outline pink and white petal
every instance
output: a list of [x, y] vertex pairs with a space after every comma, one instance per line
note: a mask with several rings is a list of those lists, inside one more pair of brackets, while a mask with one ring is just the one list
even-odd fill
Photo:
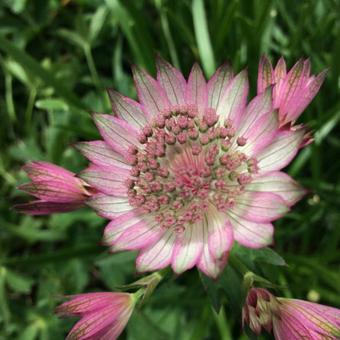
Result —
[[138, 141], [138, 132], [131, 126], [126, 122], [121, 119], [109, 115], [103, 114], [95, 114], [94, 117], [95, 122], [101, 134], [104, 139], [114, 150], [122, 155], [126, 155], [130, 147], [135, 147], [141, 145]]
[[113, 245], [120, 236], [128, 229], [134, 225], [143, 221], [142, 217], [134, 211], [133, 211], [119, 215], [112, 220], [104, 229], [103, 242], [104, 244], [109, 246]]
[[74, 183], [70, 183], [66, 181], [61, 179], [49, 180], [45, 179], [45, 180], [36, 181], [24, 184], [18, 187], [21, 190], [28, 193], [33, 196], [45, 201], [65, 203], [77, 201], [82, 201], [84, 197], [81, 189], [80, 185], [78, 186]]
[[274, 70], [274, 81], [275, 85], [273, 91], [274, 103], [274, 107], [277, 108], [279, 107], [281, 98], [283, 92], [284, 86], [284, 80], [287, 74], [286, 65], [284, 58], [281, 57], [278, 62]]
[[134, 67], [132, 70], [135, 83], [139, 100], [142, 105], [143, 110], [150, 120], [150, 119], [162, 111], [170, 107], [170, 103], [165, 93], [159, 83], [143, 70]]
[[116, 196], [126, 195], [127, 188], [124, 182], [129, 176], [129, 171], [125, 169], [114, 167], [111, 166], [109, 169], [104, 169], [100, 167], [95, 166], [91, 166], [80, 173], [80, 177], [87, 183], [99, 191], [106, 194]]
[[253, 179], [251, 183], [245, 186], [245, 192], [269, 192], [280, 196], [290, 206], [294, 204], [304, 196], [306, 192], [297, 182], [295, 182], [292, 178], [286, 174], [282, 172], [275, 171], [273, 172], [264, 174], [257, 177]]
[[56, 314], [63, 316], [81, 315], [81, 314], [97, 310], [102, 308], [115, 301], [115, 294], [111, 293], [103, 292], [94, 292], [96, 293], [91, 293], [75, 295], [67, 296], [72, 300], [67, 301], [60, 305], [56, 309]]
[[189, 77], [186, 89], [186, 100], [187, 104], [192, 105], [196, 105], [199, 113], [203, 115], [205, 110], [207, 106], [208, 100], [207, 85], [202, 70], [199, 65], [195, 63], [192, 68]]
[[274, 82], [274, 71], [271, 63], [266, 56], [262, 56], [260, 60], [259, 67], [257, 83], [257, 93], [259, 94], [264, 92], [268, 86], [272, 85]]
[[268, 223], [259, 223], [246, 220], [236, 214], [232, 212], [229, 212], [229, 219], [232, 226], [233, 230], [234, 239], [240, 244], [246, 247], [256, 249], [265, 247], [273, 243], [273, 239], [274, 229], [272, 224]]
[[111, 324], [114, 323], [118, 316], [116, 313], [112, 313], [112, 308], [109, 304], [107, 307], [101, 309], [100, 312], [94, 311], [95, 312], [86, 313], [74, 326], [66, 338], [66, 340], [72, 340], [76, 339], [78, 340], [93, 339], [96, 335], [96, 334], [100, 332]]
[[140, 252], [136, 260], [136, 267], [139, 272], [153, 271], [158, 270], [164, 268], [170, 264], [171, 262], [174, 246], [176, 238], [176, 234], [172, 231], [168, 230], [159, 241], [145, 249]]
[[24, 165], [23, 169], [31, 180], [49, 180], [53, 178], [56, 179], [60, 179], [64, 180], [68, 178], [72, 180], [74, 178], [75, 174], [63, 168], [48, 162], [38, 161], [34, 161], [28, 163]]
[[279, 132], [270, 145], [260, 152], [256, 157], [258, 161], [258, 166], [261, 172], [267, 172], [279, 170], [287, 166], [297, 153], [301, 144], [303, 141], [305, 133], [304, 129], [300, 129], [295, 131], [287, 130]]
[[319, 90], [325, 79], [328, 70], [324, 70], [319, 74], [315, 77], [311, 77], [309, 81], [306, 81], [306, 84], [302, 87], [300, 92], [293, 105], [289, 109], [286, 119], [286, 122], [295, 121], [299, 116], [305, 109], [313, 99]]
[[235, 207], [231, 208], [230, 211], [247, 220], [260, 223], [273, 221], [281, 217], [289, 211], [287, 204], [280, 196], [272, 193], [266, 192], [245, 192], [237, 197], [235, 200]]
[[288, 73], [283, 82], [281, 91], [280, 95], [279, 108], [279, 112], [281, 121], [285, 121], [285, 116], [287, 115], [290, 104], [291, 105], [295, 95], [301, 87], [301, 81], [303, 78], [305, 68], [305, 64], [303, 60], [299, 60], [292, 68]]
[[129, 202], [127, 197], [119, 196], [110, 196], [103, 194], [98, 194], [91, 197], [86, 203], [95, 210], [96, 210], [99, 215], [109, 219], [112, 219], [122, 214], [127, 213], [135, 209], [130, 206]]
[[279, 300], [282, 304], [285, 311], [291, 315], [298, 321], [306, 326], [310, 330], [315, 332], [316, 334], [340, 336], [340, 310], [335, 308], [330, 307], [306, 301], [294, 299], [287, 299], [279, 298]]
[[105, 333], [101, 334], [99, 339], [97, 340], [110, 340], [117, 339], [124, 329], [126, 325], [130, 318], [134, 308], [132, 306], [129, 308], [127, 308], [122, 311], [119, 317], [105, 332]]
[[219, 260], [224, 258], [226, 252], [230, 251], [233, 244], [233, 231], [225, 215], [218, 212], [214, 207], [210, 207], [209, 212], [209, 217], [208, 221], [209, 225], [209, 229], [208, 242], [209, 250], [214, 259]]
[[285, 339], [294, 340], [299, 340], [303, 339], [314, 340], [322, 340], [319, 338], [312, 338], [310, 333], [303, 324], [297, 324], [295, 320], [289, 316], [284, 315], [282, 319], [276, 318], [273, 319], [273, 332], [276, 340], [287, 340]]
[[69, 202], [65, 203], [37, 200], [27, 203], [14, 205], [14, 209], [22, 213], [29, 215], [44, 215], [56, 213], [63, 213], [72, 211], [81, 208], [84, 204], [84, 202]]
[[242, 135], [246, 140], [246, 144], [244, 146], [240, 146], [239, 149], [240, 151], [249, 156], [255, 155], [262, 151], [265, 147], [271, 143], [275, 137], [276, 137], [279, 125], [279, 119], [278, 115], [276, 111], [263, 114], [255, 123], [255, 124]]
[[227, 88], [216, 110], [217, 114], [222, 125], [226, 119], [231, 119], [234, 128], [237, 128], [245, 109], [246, 105], [249, 87], [247, 72], [248, 71], [244, 70], [234, 77], [227, 87]]
[[233, 77], [233, 73], [231, 68], [229, 64], [225, 63], [217, 69], [213, 76], [208, 82], [207, 88], [208, 92], [208, 107], [210, 108], [217, 109], [220, 101], [225, 92], [228, 85]]
[[111, 89], [108, 89], [108, 93], [110, 98], [111, 103], [113, 112], [117, 114], [117, 116], [123, 119], [136, 129], [140, 129], [148, 123], [148, 119], [144, 113], [140, 104], [137, 102], [127, 97], [125, 97], [119, 93]]
[[131, 169], [131, 167], [121, 155], [113, 150], [110, 146], [103, 141], [94, 141], [90, 142], [81, 142], [76, 144], [76, 148], [81, 151], [83, 155], [89, 159], [90, 161], [99, 166], [106, 167], [117, 167], [127, 169]]
[[199, 260], [201, 256], [203, 247], [203, 226], [201, 222], [199, 222], [196, 224], [187, 226], [185, 230], [182, 234], [177, 234], [177, 236], [173, 253], [172, 263], [172, 267], [175, 273], [180, 274], [189, 269], [195, 266]]
[[273, 88], [269, 87], [262, 93], [258, 95], [254, 98], [251, 101], [248, 105], [244, 114], [241, 120], [239, 128], [237, 132], [237, 136], [242, 136], [254, 127], [255, 123], [264, 115], [269, 113], [273, 111], [272, 108], [272, 89]]
[[137, 250], [145, 248], [154, 244], [164, 235], [165, 231], [157, 224], [151, 224], [143, 220], [127, 228], [114, 242], [113, 241], [110, 249], [111, 251], [132, 250]]
[[225, 267], [228, 258], [229, 252], [225, 252], [223, 256], [217, 259], [213, 256], [211, 251], [209, 248], [209, 237], [210, 227], [205, 218], [203, 221], [203, 249], [202, 254], [200, 260], [197, 264], [197, 267], [206, 275], [212, 278], [216, 279]]
[[157, 60], [157, 79], [166, 94], [168, 99], [172, 105], [181, 105], [185, 104], [185, 97], [186, 81], [181, 72], [174, 67], [162, 58], [158, 57]]

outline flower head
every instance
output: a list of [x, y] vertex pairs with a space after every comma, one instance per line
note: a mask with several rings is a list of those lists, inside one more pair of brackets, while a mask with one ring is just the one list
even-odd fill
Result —
[[110, 340], [116, 339], [121, 333], [125, 327], [133, 311], [135, 304], [135, 299], [133, 294], [123, 293], [115, 293], [100, 292], [96, 293], [92, 293], [70, 296], [70, 300], [57, 307], [57, 313], [62, 316], [76, 316], [81, 318], [74, 326], [66, 338], [68, 340], [86, 340], [91, 339]]
[[76, 177], [75, 174], [51, 163], [37, 161], [26, 164], [24, 168], [31, 180], [31, 182], [20, 186], [20, 189], [38, 198], [38, 200], [23, 204], [16, 205], [15, 208], [26, 214], [37, 215], [50, 214], [50, 213], [71, 211], [79, 208], [83, 206], [85, 201], [90, 195], [89, 188], [84, 181]]
[[295, 121], [313, 99], [319, 90], [326, 76], [327, 70], [325, 70], [316, 76], [310, 74], [310, 70], [311, 66], [309, 60], [299, 60], [287, 74], [285, 62], [283, 58], [280, 59], [275, 68], [274, 69], [267, 57], [262, 57], [259, 67], [259, 71], [257, 87], [258, 93], [262, 93], [269, 85], [274, 85], [273, 92], [273, 104], [274, 108], [278, 109], [280, 124], [284, 125]]
[[137, 259], [137, 270], [142, 271], [154, 271], [170, 265], [177, 274], [196, 266], [210, 277], [216, 277], [224, 266], [234, 241], [251, 248], [259, 248], [271, 244], [273, 239], [272, 221], [280, 217], [305, 193], [289, 176], [279, 171], [291, 161], [303, 144], [305, 132], [303, 128], [289, 129], [280, 126], [278, 111], [285, 102], [281, 100], [279, 109], [274, 106], [272, 87], [265, 88], [247, 105], [248, 83], [246, 70], [234, 76], [228, 64], [221, 66], [207, 83], [198, 64], [193, 66], [187, 81], [179, 71], [163, 60], [158, 60], [157, 81], [141, 69], [133, 69], [139, 103], [109, 89], [109, 93], [115, 115], [95, 114], [94, 119], [104, 141], [82, 142], [78, 147], [91, 162], [90, 167], [81, 173], [81, 177], [99, 193], [89, 199], [87, 203], [111, 221], [105, 230], [104, 239], [112, 251], [129, 250], [141, 250]]
[[320, 340], [324, 339], [335, 340], [340, 338], [340, 310], [338, 309], [301, 300], [284, 298], [277, 298], [265, 289], [257, 288], [252, 288], [249, 292], [243, 310], [243, 323], [248, 325], [255, 333], [259, 335], [263, 328], [269, 332], [273, 331], [276, 340], [299, 340], [303, 339]]

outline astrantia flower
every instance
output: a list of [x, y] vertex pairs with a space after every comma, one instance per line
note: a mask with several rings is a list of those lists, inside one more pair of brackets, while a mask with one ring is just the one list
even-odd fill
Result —
[[[314, 84], [313, 78], [307, 76], [309, 69], [284, 75], [283, 66], [277, 67], [275, 72], [263, 61], [260, 67], [259, 94], [247, 105], [248, 83], [246, 70], [234, 76], [228, 65], [221, 66], [207, 83], [198, 64], [193, 66], [187, 82], [180, 72], [163, 60], [158, 60], [157, 81], [141, 69], [133, 69], [139, 103], [109, 90], [114, 115], [94, 114], [94, 120], [104, 140], [79, 143], [79, 149], [92, 163], [80, 176], [91, 188], [92, 196], [86, 198], [86, 203], [95, 209], [103, 216], [111, 220], [104, 232], [105, 243], [110, 246], [112, 251], [129, 250], [140, 250], [136, 265], [139, 271], [154, 271], [170, 265], [177, 274], [196, 266], [210, 277], [216, 277], [223, 268], [234, 240], [247, 247], [258, 248], [271, 244], [273, 240], [273, 227], [271, 222], [286, 213], [291, 205], [301, 198], [304, 192], [292, 179], [279, 170], [289, 164], [305, 141], [305, 129], [301, 126], [292, 128], [283, 123], [299, 114], [304, 105], [298, 103], [294, 95]], [[45, 201], [46, 196], [35, 189], [29, 191]], [[299, 79], [298, 86], [288, 87], [295, 84], [295, 79]], [[274, 81], [278, 77], [278, 84], [270, 86]], [[284, 88], [278, 95], [278, 85]], [[51, 191], [57, 192], [58, 188], [54, 186]]]
[[280, 59], [275, 68], [273, 68], [270, 62], [266, 57], [262, 57], [260, 62], [257, 88], [258, 94], [263, 92], [269, 85], [274, 85], [273, 94], [273, 106], [278, 109], [280, 124], [284, 125], [295, 121], [313, 99], [319, 90], [323, 82], [327, 72], [326, 69], [316, 76], [310, 74], [311, 66], [309, 60], [299, 60], [287, 74], [285, 62], [283, 58]]
[[[273, 104], [272, 88], [262, 84], [260, 93], [247, 106], [248, 86], [247, 72], [243, 71], [234, 76], [228, 65], [221, 66], [207, 83], [198, 64], [193, 66], [187, 82], [180, 72], [163, 60], [158, 60], [157, 80], [138, 68], [133, 71], [139, 99], [139, 103], [109, 90], [114, 115], [95, 114], [94, 119], [104, 141], [84, 142], [78, 147], [92, 163], [80, 176], [100, 193], [89, 199], [88, 204], [111, 221], [105, 230], [105, 241], [113, 251], [128, 250], [141, 250], [137, 259], [137, 270], [142, 271], [153, 271], [170, 265], [177, 274], [196, 266], [210, 277], [216, 277], [224, 266], [234, 241], [251, 248], [261, 248], [273, 242], [273, 227], [271, 222], [286, 213], [289, 207], [302, 197], [303, 191], [290, 177], [279, 171], [291, 161], [302, 144], [305, 132], [303, 128], [293, 129], [281, 128], [278, 113]], [[279, 109], [286, 103], [282, 99]]]
[[301, 300], [275, 297], [271, 293], [264, 289], [258, 288], [254, 288], [249, 291], [243, 311], [243, 323], [247, 324], [255, 333], [259, 335], [263, 328], [269, 332], [273, 331], [276, 340], [299, 340], [303, 339], [318, 340], [325, 340], [340, 339], [340, 310], [338, 309], [322, 305]]
[[28, 175], [32, 182], [19, 186], [20, 189], [38, 198], [38, 200], [23, 204], [16, 205], [16, 209], [17, 209], [24, 213], [34, 215], [40, 215], [58, 212], [65, 212], [77, 209], [83, 206], [85, 201], [90, 195], [89, 188], [83, 180], [75, 177], [75, 174], [65, 169], [50, 163], [44, 162], [32, 162], [25, 165], [24, 169]]
[[68, 340], [114, 340], [119, 336], [125, 327], [133, 311], [135, 304], [135, 298], [133, 294], [123, 293], [115, 293], [100, 292], [96, 293], [92, 293], [70, 296], [70, 301], [64, 303], [57, 308], [57, 313], [62, 316], [76, 316], [81, 318], [74, 326], [66, 338]]

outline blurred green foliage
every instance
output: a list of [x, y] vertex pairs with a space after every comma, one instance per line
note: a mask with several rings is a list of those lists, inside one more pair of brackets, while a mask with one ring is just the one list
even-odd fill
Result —
[[[104, 220], [87, 210], [47, 217], [34, 218], [17, 214], [10, 206], [27, 198], [15, 187], [27, 179], [20, 166], [28, 160], [49, 160], [75, 171], [82, 169], [87, 163], [72, 147], [72, 142], [95, 139], [98, 135], [90, 116], [89, 111], [110, 112], [105, 87], [112, 87], [129, 96], [135, 97], [130, 68], [133, 63], [155, 72], [154, 60], [157, 52], [181, 69], [186, 75], [195, 60], [200, 62], [207, 76], [211, 75], [216, 66], [229, 59], [237, 71], [248, 66], [254, 96], [257, 65], [260, 56], [265, 52], [275, 61], [283, 54], [290, 66], [300, 57], [310, 57], [314, 73], [329, 67], [329, 73], [321, 92], [301, 118], [315, 132], [315, 142], [301, 152], [287, 171], [309, 189], [309, 194], [284, 218], [277, 222], [275, 251], [285, 259], [289, 266], [276, 267], [284, 261], [269, 250], [257, 253], [235, 248], [242, 260], [258, 274], [280, 287], [277, 295], [307, 299], [340, 307], [339, 253], [337, 249], [340, 236], [340, 143], [338, 122], [340, 118], [339, 90], [340, 82], [340, 3], [336, 0], [303, 0], [299, 1], [243, 0], [175, 0], [104, 0], [3, 0], [0, 4], [0, 144], [0, 193], [0, 339], [62, 339], [72, 324], [71, 320], [58, 320], [53, 311], [63, 294], [112, 289], [136, 279], [133, 253], [109, 255], [100, 243]], [[241, 271], [237, 263], [231, 263], [216, 284], [202, 277], [203, 286], [196, 270], [168, 280], [160, 286], [144, 309], [136, 313], [122, 337], [130, 340], [157, 339], [246, 339], [240, 327]], [[209, 300], [217, 307], [223, 306], [219, 314], [212, 312]]]

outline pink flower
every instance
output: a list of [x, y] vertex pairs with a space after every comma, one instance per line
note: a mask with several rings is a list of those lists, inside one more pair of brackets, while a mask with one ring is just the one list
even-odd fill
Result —
[[257, 88], [258, 94], [262, 93], [269, 85], [274, 85], [273, 92], [273, 104], [274, 108], [278, 109], [279, 115], [280, 125], [284, 125], [291, 122], [293, 123], [305, 109], [315, 96], [319, 90], [326, 76], [327, 70], [323, 71], [316, 76], [310, 75], [310, 70], [311, 66], [309, 60], [299, 60], [287, 74], [285, 61], [281, 57], [274, 70], [270, 62], [266, 57], [262, 57], [260, 62]]
[[81, 318], [74, 326], [66, 338], [68, 340], [114, 340], [119, 336], [125, 327], [133, 311], [135, 304], [135, 299], [133, 294], [123, 293], [115, 293], [99, 292], [97, 293], [92, 293], [70, 296], [71, 300], [57, 307], [57, 313], [62, 316], [76, 316]]
[[24, 213], [34, 215], [40, 215], [58, 212], [65, 212], [77, 209], [83, 206], [85, 201], [90, 195], [88, 190], [89, 188], [84, 181], [76, 177], [74, 173], [53, 164], [45, 162], [32, 162], [25, 165], [24, 169], [32, 181], [19, 187], [22, 190], [38, 198], [38, 200], [23, 204], [16, 205], [15, 208]]
[[[86, 203], [111, 220], [104, 232], [105, 243], [110, 246], [112, 251], [139, 250], [137, 269], [141, 272], [158, 270], [170, 265], [176, 273], [181, 273], [195, 266], [210, 277], [216, 277], [225, 265], [234, 240], [249, 248], [260, 248], [273, 243], [273, 221], [285, 214], [291, 205], [301, 198], [304, 192], [292, 179], [280, 170], [289, 164], [303, 144], [305, 132], [303, 128], [289, 129], [281, 128], [279, 118], [272, 101], [272, 89], [263, 85], [259, 94], [247, 105], [248, 83], [246, 70], [234, 76], [228, 65], [221, 66], [207, 83], [198, 64], [193, 66], [187, 82], [179, 71], [163, 60], [157, 60], [157, 81], [141, 69], [133, 69], [139, 102], [127, 98], [112, 90], [109, 93], [115, 115], [94, 114], [94, 119], [104, 141], [82, 142], [78, 147], [91, 162], [90, 167], [81, 173], [81, 177], [99, 192]], [[282, 99], [279, 107], [287, 104]]]
[[275, 297], [265, 289], [257, 288], [253, 288], [249, 291], [243, 311], [243, 323], [248, 324], [251, 329], [259, 336], [263, 328], [269, 332], [273, 331], [276, 340], [299, 340], [303, 339], [318, 340], [326, 339], [331, 340], [335, 340], [340, 338], [340, 310], [338, 309], [301, 300]]

